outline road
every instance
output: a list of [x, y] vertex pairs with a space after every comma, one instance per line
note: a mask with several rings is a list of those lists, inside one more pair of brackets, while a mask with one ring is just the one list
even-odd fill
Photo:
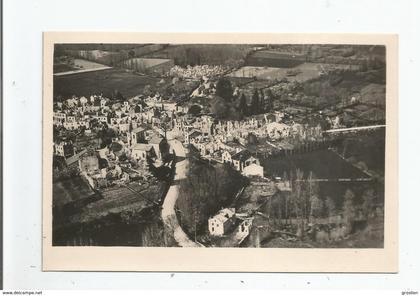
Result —
[[202, 245], [195, 242], [191, 240], [183, 230], [180, 225], [176, 216], [175, 207], [176, 201], [179, 195], [179, 180], [186, 179], [186, 170], [188, 162], [186, 158], [185, 150], [180, 141], [176, 140], [170, 140], [169, 143], [171, 147], [175, 152], [178, 158], [182, 158], [182, 160], [176, 163], [174, 180], [168, 191], [162, 206], [161, 215], [163, 221], [166, 227], [173, 231], [173, 235], [175, 240], [179, 246], [184, 247], [202, 247]]
[[361, 130], [368, 130], [380, 128], [384, 128], [387, 126], [385, 125], [372, 125], [370, 126], [363, 126], [347, 128], [343, 128], [331, 129], [324, 131], [327, 133], [348, 132], [349, 132]]
[[108, 66], [104, 66], [102, 67], [95, 68], [89, 69], [84, 69], [68, 71], [64, 72], [56, 73], [52, 74], [55, 76], [62, 76], [74, 74], [84, 73], [88, 72], [104, 70], [113, 68]]

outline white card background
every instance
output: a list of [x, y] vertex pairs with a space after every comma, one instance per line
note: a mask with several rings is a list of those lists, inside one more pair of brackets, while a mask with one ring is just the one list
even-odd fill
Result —
[[[154, 288], [328, 288], [366, 288], [419, 289], [420, 283], [416, 279], [419, 272], [419, 250], [420, 238], [416, 229], [418, 210], [420, 203], [418, 184], [419, 178], [420, 157], [418, 153], [420, 146], [418, 111], [420, 107], [418, 89], [420, 6], [418, 1], [369, 0], [349, 1], [290, 1], [287, 5], [280, 1], [213, 0], [209, 1], [128, 1], [78, 0], [68, 1], [40, 0], [5, 0], [3, 4], [4, 88], [4, 168], [4, 288], [9, 289], [72, 289], [106, 288], [121, 289]], [[42, 90], [42, 31], [133, 31], [156, 32], [235, 32], [312, 33], [396, 33], [400, 35], [399, 124], [400, 148], [400, 274], [267, 274], [175, 273], [85, 273], [41, 273], [41, 196]]]

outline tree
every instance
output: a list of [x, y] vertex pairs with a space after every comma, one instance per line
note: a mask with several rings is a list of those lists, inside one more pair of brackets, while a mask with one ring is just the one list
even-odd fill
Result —
[[264, 108], [267, 112], [268, 111], [273, 109], [273, 94], [271, 90], [269, 88], [264, 91]]
[[62, 46], [64, 45], [59, 44], [55, 44], [54, 47], [54, 57], [66, 56], [64, 55], [66, 55], [66, 51], [64, 47]]
[[[165, 117], [161, 118], [160, 126], [163, 131], [164, 131], [164, 136], [166, 140], [167, 137], [167, 131], [171, 129], [172, 129], [172, 119], [168, 116], [163, 116]], [[168, 143], [165, 140], [166, 144]], [[162, 151], [162, 148], [159, 149]], [[168, 146], [168, 150], [169, 152], [169, 148]]]
[[53, 125], [53, 140], [57, 140], [59, 138], [60, 134], [60, 132], [57, 126], [55, 125]]
[[243, 117], [243, 116], [233, 104], [230, 104], [228, 119], [232, 120], [236, 120], [237, 121], [242, 119]]
[[116, 100], [120, 100], [120, 101], [124, 100], [124, 98], [122, 94], [117, 90], [115, 90], [114, 93], [114, 97]]
[[194, 162], [196, 161], [193, 157], [189, 157], [188, 178], [181, 180], [179, 192], [180, 194], [176, 204], [182, 215], [183, 224], [189, 233], [196, 233], [200, 226], [200, 224], [204, 224], [208, 215], [214, 210], [215, 202], [217, 197], [216, 192], [214, 170], [211, 171], [210, 167], [200, 162]]
[[134, 59], [133, 61], [133, 63], [134, 61], [133, 68], [136, 72], [139, 72], [139, 60], [138, 59]]
[[255, 134], [251, 132], [252, 133], [249, 133], [247, 137], [247, 141], [249, 145], [256, 145], [258, 143], [258, 139], [256, 135]]
[[156, 223], [147, 224], [144, 229], [141, 236], [142, 242], [142, 246], [147, 247], [160, 247], [167, 246], [165, 236], [164, 238], [165, 232], [163, 228], [163, 224], [160, 223], [162, 222], [154, 222]]
[[324, 203], [322, 199], [316, 194], [315, 194], [310, 197], [310, 216], [317, 217], [321, 217], [324, 207]]
[[343, 212], [344, 217], [345, 219], [349, 226], [354, 220], [356, 213], [354, 201], [355, 196], [353, 192], [349, 189], [347, 189], [344, 195]]
[[151, 85], [148, 84], [144, 86], [143, 90], [143, 94], [146, 96], [152, 96], [153, 93]]
[[215, 91], [216, 96], [219, 96], [229, 102], [232, 100], [233, 90], [230, 80], [227, 79], [223, 77], [221, 78], [220, 78], [216, 84], [216, 93]]
[[186, 62], [190, 65], [192, 65], [192, 66], [201, 64], [201, 58], [200, 54], [196, 48], [186, 48], [185, 51]]
[[294, 213], [296, 217], [302, 220], [303, 220], [304, 216], [304, 194], [305, 186], [303, 174], [303, 171], [297, 168], [294, 174], [294, 178], [291, 196], [292, 200], [292, 204], [294, 208]]
[[102, 143], [102, 147], [104, 147], [112, 143], [112, 138], [116, 137], [116, 133], [113, 129], [109, 128], [105, 128], [99, 131], [99, 136], [101, 140]]
[[362, 208], [363, 212], [366, 217], [369, 217], [369, 214], [373, 211], [375, 204], [374, 200], [375, 198], [375, 194], [373, 189], [368, 189], [363, 193], [362, 198], [363, 199]]
[[320, 194], [320, 190], [319, 183], [320, 182], [316, 181], [317, 178], [316, 174], [311, 171], [309, 172], [308, 181], [309, 191], [310, 195], [318, 195]]
[[199, 234], [206, 224], [209, 217], [217, 212], [221, 208], [228, 205], [233, 197], [245, 183], [245, 179], [239, 173], [228, 166], [224, 165], [219, 165], [213, 166], [195, 159], [190, 155], [189, 160], [188, 174], [186, 178], [180, 181], [179, 194], [176, 204], [182, 215], [182, 225], [187, 232], [191, 235]]
[[228, 119], [233, 120], [237, 120], [241, 119], [241, 114], [233, 104], [233, 103], [227, 101], [220, 97], [215, 96], [217, 97], [214, 97], [211, 103], [211, 111], [215, 117], [217, 119], [222, 120], [226, 120]]
[[251, 104], [249, 113], [252, 114], [256, 114], [260, 113], [260, 101], [258, 91], [259, 90], [255, 89], [252, 96], [251, 100]]
[[327, 217], [331, 217], [335, 215], [336, 213], [336, 206], [335, 202], [332, 198], [328, 196], [325, 200], [325, 209], [326, 215]]
[[[319, 197], [319, 182], [315, 180], [317, 179], [316, 174], [311, 171], [310, 170], [309, 175], [306, 184], [307, 184], [306, 193], [307, 193], [306, 197], [305, 208], [305, 212], [307, 216], [312, 215], [311, 198], [315, 197], [319, 200], [315, 200], [315, 202], [318, 202], [316, 205], [322, 206], [321, 207], [321, 208], [315, 208], [315, 210], [319, 218], [320, 212], [318, 211], [322, 211], [322, 209], [323, 204], [318, 204], [320, 203], [317, 201], [323, 202], [322, 201]], [[309, 208], [306, 207], [307, 203], [309, 206]]]
[[196, 116], [200, 114], [201, 112], [201, 106], [197, 105], [193, 105], [189, 108], [188, 113], [193, 115]]
[[264, 98], [264, 94], [262, 90], [263, 89], [259, 89], [258, 94], [259, 92], [259, 112], [263, 112], [265, 111]]
[[361, 63], [360, 67], [360, 71], [362, 72], [366, 72], [368, 69], [368, 62], [365, 58]]
[[247, 101], [246, 97], [244, 93], [242, 93], [239, 98], [239, 102], [238, 107], [239, 112], [244, 116], [248, 115], [249, 111], [248, 108]]
[[229, 114], [229, 110], [230, 106], [223, 98], [219, 97], [215, 97], [213, 100], [211, 107], [211, 110], [215, 117], [215, 118], [220, 119], [225, 119], [227, 118]]

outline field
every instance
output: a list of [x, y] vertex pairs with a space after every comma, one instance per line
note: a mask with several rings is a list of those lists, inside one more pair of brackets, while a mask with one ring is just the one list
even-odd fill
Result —
[[277, 51], [269, 50], [264, 50], [262, 51], [258, 51], [248, 56], [245, 62], [246, 66], [253, 66], [262, 67], [266, 66], [286, 68], [292, 68], [306, 61], [306, 57], [303, 55], [293, 54], [285, 54]]
[[295, 240], [297, 241], [289, 241], [286, 239], [278, 237], [270, 233], [266, 239], [261, 241], [261, 247], [264, 248], [382, 248], [384, 239], [384, 225], [383, 218], [378, 217], [373, 220], [370, 220], [366, 228], [361, 229], [350, 235], [347, 239], [343, 239], [339, 241], [331, 242], [318, 242], [307, 239], [303, 241]]
[[66, 204], [81, 199], [91, 197], [94, 193], [87, 184], [81, 177], [74, 177], [74, 178], [58, 181], [53, 183], [53, 204], [58, 206]]
[[60, 64], [54, 65], [54, 74], [58, 76], [62, 75], [73, 74], [80, 72], [85, 72], [89, 71], [102, 70], [110, 67], [98, 63], [82, 59], [74, 59], [74, 63], [72, 65], [64, 64]]
[[366, 134], [354, 136], [347, 136], [345, 140], [338, 146], [338, 151], [341, 155], [345, 151], [345, 157], [349, 160], [356, 163], [362, 161], [366, 166], [369, 170], [379, 174], [383, 176], [385, 169], [385, 129], [379, 129], [372, 132]]
[[262, 89], [267, 88], [271, 86], [275, 83], [275, 81], [267, 80], [256, 80], [258, 81], [253, 81], [241, 86], [240, 87], [241, 92], [243, 92], [249, 100], [248, 103], [250, 103], [251, 98], [256, 88], [257, 89]]
[[148, 44], [144, 44], [122, 43], [88, 43], [84, 44], [74, 43], [68, 43], [70, 44], [64, 43], [66, 44], [56, 44], [55, 47], [56, 51], [62, 52], [67, 51], [77, 51], [82, 50], [86, 51], [90, 50], [91, 51], [95, 50], [108, 51], [120, 51], [133, 49], [148, 46]]
[[89, 222], [106, 216], [109, 214], [119, 214], [125, 212], [139, 212], [144, 208], [156, 205], [166, 188], [166, 183], [153, 183], [144, 185], [140, 185], [137, 183], [133, 182], [125, 186], [116, 186], [102, 190], [101, 191], [102, 199], [87, 205], [83, 210], [81, 214], [77, 215], [72, 218], [72, 222]]
[[365, 103], [370, 103], [377, 104], [380, 106], [385, 106], [386, 89], [386, 85], [380, 84], [371, 83], [361, 89], [360, 93], [361, 97], [361, 101]]
[[126, 60], [123, 62], [124, 66], [126, 66], [131, 68], [135, 68], [136, 63], [140, 64], [139, 67], [140, 68], [147, 68], [156, 66], [161, 64], [164, 63], [170, 62], [170, 60], [168, 59], [164, 59], [146, 58], [134, 58]]
[[68, 64], [61, 63], [59, 64], [54, 64], [53, 67], [53, 73], [59, 73], [73, 71], [77, 70], [79, 69], [73, 66]]
[[142, 93], [145, 85], [155, 85], [159, 80], [152, 77], [137, 75], [127, 71], [119, 69], [109, 69], [107, 70], [97, 71], [54, 77], [54, 97], [56, 98], [60, 96], [67, 99], [73, 95], [80, 96], [88, 96], [95, 94], [102, 94], [106, 97], [112, 97], [114, 92], [118, 91], [125, 97], [129, 98]]
[[99, 63], [94, 62], [82, 59], [74, 59], [74, 65], [79, 68], [82, 69], [95, 69], [104, 67], [104, 65]]
[[369, 177], [361, 171], [345, 161], [333, 152], [329, 150], [318, 150], [312, 152], [297, 154], [285, 157], [272, 157], [262, 160], [262, 164], [265, 168], [265, 172], [270, 175], [274, 174], [282, 177], [284, 172], [288, 173], [295, 168], [300, 168], [305, 174], [305, 178], [311, 170], [319, 179], [358, 178], [364, 178]]
[[245, 77], [228, 75], [226, 76], [225, 76], [232, 84], [233, 87], [240, 87], [240, 86], [251, 82], [255, 80], [251, 77]]
[[368, 125], [381, 124], [385, 122], [385, 111], [383, 107], [377, 107], [372, 104], [360, 104], [355, 106], [348, 108], [343, 109], [344, 113], [343, 114], [343, 124], [347, 126], [359, 126]]
[[173, 65], [173, 61], [169, 59], [146, 58], [132, 58], [130, 59], [124, 60], [120, 65], [121, 67], [126, 68], [137, 71], [138, 72], [146, 73], [148, 70], [157, 71], [163, 74], [169, 71], [169, 70]]
[[282, 67], [269, 67], [247, 66], [241, 68], [236, 71], [229, 74], [228, 76], [235, 77], [240, 77], [249, 78], [256, 77], [257, 79], [268, 80], [281, 80], [285, 78], [289, 81], [295, 81], [302, 82], [319, 77], [322, 70], [328, 68], [351, 70], [355, 70], [359, 68], [359, 66], [350, 65], [334, 64], [310, 63], [303, 63], [295, 67], [290, 68]]
[[298, 168], [304, 172], [304, 177], [307, 178], [311, 170], [317, 179], [329, 179], [332, 181], [323, 181], [319, 182], [320, 186], [320, 192], [321, 196], [329, 196], [333, 198], [338, 206], [341, 206], [346, 189], [351, 189], [356, 195], [356, 197], [360, 196], [362, 192], [368, 188], [374, 188], [379, 192], [383, 186], [380, 183], [371, 181], [356, 182], [348, 181], [335, 181], [341, 178], [347, 178], [351, 179], [362, 178], [369, 178], [369, 176], [362, 171], [340, 157], [332, 151], [328, 150], [318, 150], [312, 152], [297, 154], [286, 157], [275, 156], [260, 160], [261, 164], [264, 168], [264, 174], [271, 175], [283, 176], [283, 173], [289, 174], [294, 169]]
[[55, 208], [54, 215], [53, 245], [71, 245], [86, 246], [90, 245], [111, 246], [141, 246], [147, 237], [145, 230], [146, 223], [152, 223], [159, 228], [155, 217], [150, 215], [166, 191], [167, 183], [159, 182], [144, 184], [133, 182], [124, 186], [116, 186], [102, 190], [98, 199], [94, 198], [86, 192], [87, 188], [81, 178], [75, 178], [70, 180], [54, 183], [54, 205], [60, 205], [55, 202], [66, 202], [80, 200], [78, 204], [66, 210]]
[[82, 45], [78, 43], [76, 47], [75, 44], [59, 44], [56, 48], [58, 51], [57, 55], [62, 55], [67, 54], [77, 58], [78, 57], [108, 65], [115, 65], [124, 60], [134, 57], [140, 57], [146, 54], [149, 54], [167, 47], [165, 44], [84, 44]]
[[125, 58], [125, 56], [120, 56], [122, 55], [118, 52], [111, 51], [97, 50], [78, 50], [74, 51], [68, 51], [69, 54], [75, 57], [84, 58], [82, 59], [90, 60], [94, 62], [97, 62], [102, 64], [111, 65], [114, 60], [120, 60]]
[[234, 64], [238, 62], [242, 62], [247, 54], [252, 50], [253, 45], [240, 44], [236, 45], [228, 44], [183, 44], [181, 45], [172, 45], [160, 51], [145, 55], [144, 57], [155, 58], [173, 59], [176, 65], [184, 66], [189, 65], [197, 65], [201, 64], [216, 65], [225, 65]]

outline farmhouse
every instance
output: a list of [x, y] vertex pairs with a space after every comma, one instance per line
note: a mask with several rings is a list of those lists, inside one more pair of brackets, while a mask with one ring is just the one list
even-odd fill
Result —
[[250, 152], [248, 150], [244, 150], [232, 156], [232, 158], [233, 164], [236, 170], [241, 171], [246, 167], [252, 164], [256, 164], [258, 165], [260, 164], [258, 159], [252, 156]]
[[97, 156], [95, 154], [91, 153], [86, 153], [82, 155], [81, 155], [79, 159], [79, 167], [80, 171], [90, 173], [92, 173], [99, 169], [99, 160]]
[[281, 123], [273, 122], [266, 125], [266, 127], [267, 135], [271, 138], [277, 139], [287, 137], [290, 135], [290, 128], [288, 125]]
[[108, 147], [103, 147], [105, 148], [97, 149], [96, 152], [97, 152], [99, 157], [105, 159], [106, 159], [110, 152]]
[[148, 158], [152, 158], [156, 156], [156, 154], [153, 147], [151, 145], [147, 144], [138, 143], [134, 145], [131, 150], [132, 153], [132, 157], [137, 160], [145, 160]]
[[242, 174], [246, 176], [256, 176], [263, 177], [264, 175], [264, 170], [263, 166], [259, 165], [255, 163], [253, 163], [243, 168], [243, 170]]
[[275, 177], [275, 181], [277, 189], [280, 191], [291, 191], [291, 181], [286, 179], [282, 179], [281, 177]]
[[73, 156], [74, 154], [74, 148], [72, 143], [70, 142], [61, 141], [60, 143], [54, 143], [54, 154], [60, 156], [67, 158]]
[[217, 214], [208, 220], [208, 225], [210, 234], [214, 236], [222, 236], [234, 227], [235, 223], [235, 208], [226, 208], [221, 210], [217, 213]]
[[103, 115], [96, 115], [92, 116], [92, 118], [98, 120], [98, 121], [103, 123], [107, 123], [108, 119], [107, 116]]
[[233, 153], [238, 153], [243, 150], [244, 150], [244, 146], [239, 143], [234, 142], [230, 141], [231, 142], [227, 142], [223, 144], [222, 144], [224, 148], [228, 150]]
[[222, 159], [223, 163], [232, 163], [232, 156], [230, 152], [226, 150], [224, 151], [223, 151], [222, 155]]
[[249, 219], [245, 219], [239, 226], [236, 233], [236, 238], [242, 240], [249, 235], [251, 226], [252, 226], [252, 220], [250, 217]]
[[148, 143], [152, 146], [155, 152], [158, 159], [160, 160], [165, 155], [169, 152], [169, 145], [166, 139], [159, 136], [155, 136], [151, 138]]
[[196, 130], [193, 130], [190, 132], [185, 133], [185, 141], [186, 143], [190, 143], [192, 144], [197, 143], [201, 140], [202, 136], [202, 133], [200, 131]]
[[53, 124], [58, 126], [62, 126], [63, 124], [66, 120], [66, 114], [62, 112], [54, 112], [53, 115]]
[[103, 108], [106, 106], [107, 100], [105, 98], [101, 98], [100, 103], [100, 107]]
[[142, 127], [138, 127], [127, 133], [127, 141], [130, 146], [140, 143], [145, 140], [145, 129]]
[[80, 102], [83, 106], [87, 104], [88, 103], [88, 99], [84, 96], [82, 96], [79, 101], [80, 101]]
[[75, 166], [79, 161], [80, 157], [86, 153], [87, 153], [87, 150], [82, 150], [82, 151], [66, 159], [66, 165], [70, 167], [71, 166]]
[[217, 149], [217, 144], [216, 144], [212, 142], [206, 142], [201, 145], [200, 151], [202, 156], [213, 155]]
[[119, 157], [124, 154], [124, 148], [123, 150], [124, 145], [123, 142], [120, 142], [114, 141], [110, 144], [109, 149], [115, 156]]

